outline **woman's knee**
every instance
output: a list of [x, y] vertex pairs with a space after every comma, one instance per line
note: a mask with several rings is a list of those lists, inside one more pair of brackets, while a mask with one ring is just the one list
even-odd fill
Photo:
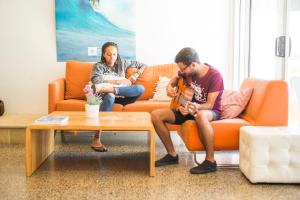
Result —
[[136, 90], [137, 96], [139, 96], [143, 94], [145, 90], [144, 86], [140, 85], [134, 85], [136, 86]]

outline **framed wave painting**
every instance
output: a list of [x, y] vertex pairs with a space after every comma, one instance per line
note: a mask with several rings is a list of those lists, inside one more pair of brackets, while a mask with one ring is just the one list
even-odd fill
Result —
[[101, 47], [104, 43], [109, 41], [117, 43], [119, 47], [119, 52], [122, 58], [126, 59], [135, 60], [136, 55], [135, 34], [134, 19], [135, 21], [134, 10], [134, 0], [55, 0], [56, 32], [57, 62], [64, 62], [68, 60], [76, 60], [93, 62], [100, 61]]

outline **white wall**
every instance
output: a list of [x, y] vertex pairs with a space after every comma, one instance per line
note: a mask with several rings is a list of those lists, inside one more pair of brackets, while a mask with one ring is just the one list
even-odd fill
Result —
[[228, 55], [229, 45], [229, 3], [231, 0], [171, 0], [161, 0], [141, 1], [137, 0], [137, 36], [136, 40], [137, 46], [137, 57], [146, 63], [151, 64], [155, 64], [167, 62], [173, 62], [177, 52], [184, 47], [189, 46], [194, 48], [199, 52], [201, 62], [207, 62], [217, 67], [224, 73], [229, 61]]
[[47, 113], [47, 100], [48, 96], [47, 89], [48, 82], [64, 75], [64, 63], [56, 63], [56, 42], [55, 35], [54, 0], [27, 0], [25, 1], [0, 1], [0, 53], [1, 57], [0, 62], [0, 98], [4, 100], [6, 113]]
[[[25, 1], [0, 1], [0, 53], [1, 57], [0, 62], [0, 99], [4, 100], [7, 113], [47, 113], [47, 86], [50, 81], [58, 78], [64, 76], [65, 64], [56, 62], [55, 14], [54, 0], [27, 0]], [[177, 52], [182, 48], [186, 46], [194, 47], [198, 51], [203, 62], [207, 62], [217, 67], [224, 74], [226, 83], [226, 70], [230, 64], [230, 49], [231, 42], [229, 39], [229, 6], [228, 1], [218, 0], [154, 0], [150, 1], [142, 0], [137, 0], [137, 36], [136, 40], [137, 50], [137, 59], [151, 65], [151, 64], [172, 63]]]

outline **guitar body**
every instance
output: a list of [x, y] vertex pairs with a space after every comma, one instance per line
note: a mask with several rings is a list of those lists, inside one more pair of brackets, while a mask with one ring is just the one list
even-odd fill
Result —
[[177, 92], [178, 94], [171, 100], [170, 107], [172, 109], [176, 109], [176, 110], [181, 106], [185, 106], [185, 102], [188, 101], [192, 101], [192, 100], [194, 93], [193, 89], [186, 84], [183, 78], [180, 78], [177, 85]]

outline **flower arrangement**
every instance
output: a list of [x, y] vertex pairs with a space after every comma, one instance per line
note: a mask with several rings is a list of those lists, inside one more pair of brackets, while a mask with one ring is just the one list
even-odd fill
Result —
[[96, 93], [94, 93], [94, 92], [91, 85], [89, 84], [87, 84], [84, 88], [83, 90], [86, 96], [87, 102], [87, 104], [92, 105], [100, 105], [102, 103], [102, 99], [100, 95]]

